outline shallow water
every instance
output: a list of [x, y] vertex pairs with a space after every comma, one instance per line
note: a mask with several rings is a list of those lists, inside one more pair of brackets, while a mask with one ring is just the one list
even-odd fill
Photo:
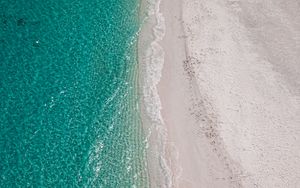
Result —
[[136, 187], [147, 187], [147, 174], [145, 168], [145, 151], [144, 140], [139, 117], [136, 68], [136, 38], [139, 27], [138, 18], [139, 7], [138, 0], [87, 0], [83, 1], [75, 0], [54, 0], [50, 1], [38, 0], [27, 1], [23, 0], [13, 1], [0, 1], [1, 19], [0, 35], [1, 45], [0, 57], [1, 65], [0, 74], [1, 80], [0, 171], [0, 187]]

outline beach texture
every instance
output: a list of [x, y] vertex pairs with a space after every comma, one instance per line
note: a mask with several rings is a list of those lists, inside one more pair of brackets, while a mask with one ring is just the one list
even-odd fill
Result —
[[144, 74], [142, 83], [150, 85], [152, 90], [143, 89], [145, 110], [144, 124], [154, 127], [150, 139], [150, 159], [156, 173], [150, 173], [152, 187], [201, 188], [230, 188], [235, 187], [256, 188], [296, 188], [300, 187], [300, 41], [300, 3], [295, 0], [281, 0], [277, 1], [263, 0], [166, 0], [158, 1], [151, 21], [153, 28], [145, 28], [141, 35], [154, 37], [146, 52], [139, 59], [141, 68]]
[[300, 5], [298, 0], [102, 0], [55, 0], [49, 1], [33, 0], [29, 1], [21, 0], [16, 1], [0, 0], [0, 82], [1, 86], [0, 131], [0, 187], [86, 187], [121, 188], [300, 188]]

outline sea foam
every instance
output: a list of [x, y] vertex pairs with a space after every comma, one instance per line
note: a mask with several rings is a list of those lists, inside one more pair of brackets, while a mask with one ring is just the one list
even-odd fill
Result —
[[[145, 108], [146, 113], [150, 120], [150, 124], [148, 139], [147, 141], [151, 144], [157, 145], [152, 147], [156, 159], [157, 159], [156, 164], [159, 168], [159, 175], [156, 175], [164, 178], [160, 180], [159, 186], [167, 188], [172, 187], [172, 173], [170, 169], [169, 165], [166, 159], [166, 147], [167, 141], [165, 124], [162, 117], [161, 112], [162, 107], [160, 99], [158, 92], [157, 86], [160, 81], [163, 67], [164, 63], [164, 57], [165, 53], [162, 46], [159, 44], [165, 35], [166, 26], [165, 25], [165, 20], [163, 15], [160, 11], [160, 6], [161, 0], [153, 0], [149, 1], [149, 5], [147, 10], [148, 18], [146, 24], [151, 24], [152, 28], [153, 39], [146, 48], [144, 53], [142, 72], [143, 70], [143, 97]], [[154, 133], [157, 140], [151, 141], [149, 139]]]

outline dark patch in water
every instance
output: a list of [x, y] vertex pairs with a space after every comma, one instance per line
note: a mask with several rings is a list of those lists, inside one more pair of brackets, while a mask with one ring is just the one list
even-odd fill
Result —
[[40, 47], [40, 43], [39, 40], [35, 40], [37, 41], [34, 41], [33, 46], [36, 47]]
[[17, 26], [24, 26], [25, 25], [25, 21], [22, 17], [21, 19], [18, 19], [17, 22]]

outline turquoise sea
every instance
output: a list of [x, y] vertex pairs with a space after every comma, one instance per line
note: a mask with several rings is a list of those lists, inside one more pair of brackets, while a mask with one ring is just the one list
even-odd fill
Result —
[[143, 131], [141, 126], [138, 102], [136, 43], [139, 25], [139, 0], [0, 0], [0, 57], [1, 109], [0, 116], [1, 120], [0, 131], [0, 187], [87, 187], [120, 188], [134, 187], [139, 188], [148, 187], [148, 177], [145, 162], [145, 147]]

